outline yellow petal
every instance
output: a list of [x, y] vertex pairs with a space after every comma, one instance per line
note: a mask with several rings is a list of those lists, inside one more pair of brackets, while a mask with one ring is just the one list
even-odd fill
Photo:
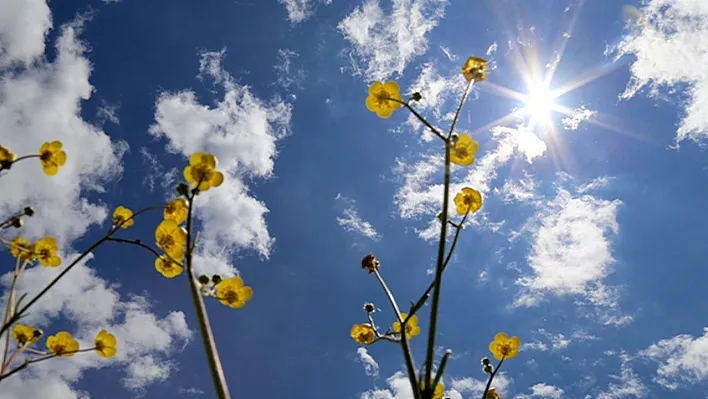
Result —
[[211, 179], [210, 184], [210, 185], [214, 187], [218, 187], [223, 183], [224, 179], [224, 175], [220, 172], [214, 172]]
[[55, 159], [54, 157], [54, 161], [58, 164], [56, 165], [62, 166], [65, 164], [67, 157], [65, 152], [63, 151], [61, 151], [57, 153]]
[[369, 94], [371, 95], [375, 94], [383, 89], [384, 89], [384, 84], [380, 82], [374, 82], [369, 88]]
[[397, 95], [400, 91], [400, 86], [394, 81], [389, 81], [384, 84], [384, 89], [388, 92], [389, 96], [393, 98], [396, 93]]
[[494, 340], [499, 342], [502, 343], [508, 340], [509, 340], [509, 338], [507, 334], [503, 332], [499, 332], [501, 333], [496, 334]]
[[251, 287], [249, 285], [238, 290], [238, 295], [240, 300], [244, 302], [248, 301], [249, 300], [253, 297], [253, 291]]
[[387, 119], [388, 118], [392, 115], [393, 111], [393, 109], [386, 107], [387, 108], [377, 110], [377, 116], [378, 116], [383, 119]]
[[43, 168], [44, 173], [48, 176], [53, 176], [57, 174], [58, 172], [58, 168], [57, 166], [52, 164], [53, 165], [48, 165]]

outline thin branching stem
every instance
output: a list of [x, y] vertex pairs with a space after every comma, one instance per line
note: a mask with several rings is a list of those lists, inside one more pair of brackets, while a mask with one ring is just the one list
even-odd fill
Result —
[[487, 395], [488, 392], [491, 386], [493, 380], [496, 374], [500, 369], [504, 360], [504, 356], [502, 358], [490, 375], [489, 379], [486, 385], [485, 390], [483, 394], [482, 399], [486, 399]]
[[[438, 249], [438, 253], [433, 292], [426, 357], [425, 382], [431, 381], [434, 357], [435, 343], [439, 305], [441, 289], [442, 275], [446, 254], [446, 242], [448, 222], [448, 212], [449, 204], [451, 172], [451, 137], [473, 81], [472, 79], [467, 84], [451, 124], [449, 132], [445, 141], [444, 172], [444, 188], [442, 208], [440, 240]], [[426, 386], [427, 396], [432, 396], [434, 387]]]
[[[53, 353], [40, 358], [31, 359], [25, 360], [25, 362], [19, 366], [15, 368], [6, 374], [0, 376], [0, 381], [11, 376], [16, 373], [27, 367], [28, 365], [61, 356]], [[66, 354], [73, 354], [92, 351], [96, 349], [96, 346], [91, 348], [81, 349], [74, 351], [70, 351], [64, 353]]]
[[188, 198], [187, 238], [186, 275], [188, 279], [202, 338], [216, 393], [218, 399], [230, 399], [231, 397], [217, 350], [214, 337], [211, 328], [206, 309], [197, 281], [193, 273], [192, 256], [193, 248], [191, 244], [192, 216], [193, 201], [197, 191], [195, 191]]
[[[19, 273], [20, 268], [19, 266], [21, 258], [18, 253], [18, 255], [16, 258], [15, 267], [13, 275], [13, 279], [10, 287], [7, 306], [6, 307], [5, 317], [3, 322], [7, 322], [12, 316], [14, 312], [15, 298], [16, 284]], [[0, 375], [4, 374], [6, 366], [7, 356], [8, 355], [11, 332], [7, 331], [5, 343], [3, 351], [3, 355], [0, 370]]]
[[[162, 256], [158, 251], [148, 245], [144, 244], [141, 240], [133, 240], [111, 237], [107, 240], [113, 242], [131, 244], [144, 248], [150, 252], [158, 258]], [[176, 261], [173, 257], [166, 252], [163, 254], [173, 263], [180, 267], [184, 268], [181, 262]]]

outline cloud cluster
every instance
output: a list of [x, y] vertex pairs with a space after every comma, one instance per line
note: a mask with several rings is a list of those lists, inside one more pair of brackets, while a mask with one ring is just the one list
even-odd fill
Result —
[[365, 0], [364, 4], [356, 8], [339, 23], [338, 28], [346, 40], [351, 43], [350, 61], [355, 75], [362, 75], [368, 81], [384, 80], [395, 75], [400, 75], [408, 64], [416, 57], [425, 53], [428, 48], [427, 34], [438, 25], [444, 14], [448, 0], [391, 0], [391, 11], [386, 11], [381, 4], [381, 0]]
[[686, 334], [677, 335], [671, 338], [661, 340], [640, 353], [640, 356], [660, 362], [654, 381], [667, 388], [673, 390], [683, 384], [693, 384], [708, 381], [708, 327], [703, 330], [703, 335], [696, 337]]
[[615, 50], [618, 57], [625, 55], [632, 55], [636, 58], [630, 68], [632, 78], [621, 98], [631, 98], [644, 87], [648, 86], [651, 90], [651, 94], [655, 95], [661, 87], [678, 87], [682, 84], [687, 84], [685, 107], [685, 112], [681, 119], [676, 135], [676, 144], [688, 138], [698, 142], [708, 137], [708, 70], [704, 67], [708, 62], [708, 43], [705, 39], [708, 34], [708, 2], [701, 0], [682, 0], [678, 1], [660, 0], [649, 0], [641, 10], [640, 16], [636, 18], [629, 32]]
[[273, 172], [277, 141], [287, 135], [292, 110], [291, 106], [279, 98], [266, 102], [254, 96], [250, 89], [237, 83], [221, 65], [224, 50], [216, 52], [205, 52], [200, 55], [200, 77], [211, 79], [224, 91], [224, 98], [213, 107], [199, 104], [195, 92], [189, 89], [174, 93], [162, 93], [156, 101], [155, 123], [150, 129], [151, 136], [167, 138], [167, 150], [188, 157], [193, 153], [201, 151], [212, 153], [219, 159], [219, 169], [225, 172], [225, 181], [220, 187], [201, 194], [195, 204], [196, 214], [204, 226], [200, 238], [201, 245], [195, 264], [199, 272], [209, 274], [233, 275], [236, 271], [230, 263], [230, 255], [241, 248], [254, 250], [264, 257], [268, 257], [274, 240], [268, 232], [265, 217], [268, 210], [265, 204], [252, 196], [245, 182], [246, 178], [269, 178]]

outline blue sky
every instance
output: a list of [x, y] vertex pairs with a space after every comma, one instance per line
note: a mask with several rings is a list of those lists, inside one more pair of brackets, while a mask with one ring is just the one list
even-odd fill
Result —
[[[199, 197], [197, 215], [202, 235], [196, 262], [199, 272], [241, 276], [256, 294], [244, 309], [230, 309], [211, 301], [208, 308], [233, 397], [411, 398], [399, 347], [384, 342], [362, 349], [348, 336], [351, 325], [367, 321], [361, 305], [369, 300], [377, 305], [376, 324], [387, 326], [394, 318], [375, 279], [360, 270], [360, 258], [372, 251], [382, 262], [382, 273], [401, 304], [419, 297], [431, 279], [441, 189], [440, 146], [402, 109], [384, 121], [366, 109], [364, 102], [371, 81], [397, 80], [405, 93], [422, 92], [418, 110], [445, 129], [464, 83], [458, 69], [471, 54], [489, 58], [493, 69], [488, 81], [474, 88], [457, 128], [479, 140], [480, 150], [472, 168], [454, 168], [453, 191], [468, 184], [483, 193], [484, 205], [465, 230], [443, 284], [439, 347], [454, 351], [444, 380], [449, 398], [480, 398], [484, 376], [478, 365], [495, 333], [502, 331], [521, 337], [521, 355], [507, 363], [496, 384], [505, 398], [701, 398], [708, 387], [708, 331], [702, 317], [708, 309], [702, 297], [708, 252], [701, 232], [708, 223], [703, 198], [708, 190], [705, 145], [708, 134], [708, 7], [703, 0], [648, 0], [643, 2], [540, 0], [459, 1], [445, 0], [270, 0], [145, 1], [125, 0], [0, 0], [0, 143], [20, 154], [35, 152], [44, 141], [62, 140], [69, 159], [56, 177], [44, 177], [38, 164], [25, 161], [0, 178], [0, 209], [4, 214], [32, 204], [38, 215], [25, 221], [24, 234], [34, 238], [53, 234], [61, 244], [64, 259], [70, 259], [103, 234], [117, 205], [138, 209], [170, 200], [188, 155], [199, 150], [215, 153], [227, 178], [223, 186]], [[112, 330], [119, 341], [119, 355], [109, 361], [90, 354], [36, 364], [29, 372], [0, 384], [0, 399], [37, 398], [214, 397], [185, 278], [165, 279], [154, 270], [150, 253], [113, 243], [99, 248], [34, 309], [28, 320], [49, 333], [67, 329], [87, 346], [98, 329]], [[549, 91], [559, 91], [550, 120], [530, 126], [542, 114], [525, 114], [529, 82], [541, 82], [553, 72]], [[36, 293], [58, 270], [35, 267], [24, 274], [20, 290]], [[161, 216], [151, 213], [121, 235], [150, 241]], [[412, 341], [416, 361], [424, 358], [423, 334]], [[420, 314], [422, 327], [428, 325], [428, 307]], [[0, 279], [6, 296], [10, 273]], [[2, 252], [2, 264], [11, 264], [10, 253]]]

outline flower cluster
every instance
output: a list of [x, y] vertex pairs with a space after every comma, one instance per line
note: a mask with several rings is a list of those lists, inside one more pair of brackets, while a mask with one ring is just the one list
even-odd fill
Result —
[[67, 155], [63, 148], [62, 141], [55, 141], [43, 143], [37, 154], [26, 155], [18, 158], [12, 150], [0, 144], [0, 171], [11, 168], [13, 164], [21, 160], [32, 158], [39, 158], [44, 173], [49, 176], [53, 176], [57, 174], [60, 167], [66, 163]]
[[42, 331], [30, 326], [17, 323], [12, 330], [12, 335], [17, 344], [16, 350], [20, 353], [29, 353], [52, 357], [70, 357], [79, 352], [94, 350], [100, 357], [111, 358], [117, 353], [117, 342], [116, 338], [105, 330], [99, 331], [94, 340], [94, 347], [84, 350], [80, 350], [78, 341], [67, 331], [62, 331], [46, 338], [46, 352], [31, 348], [43, 335]]

